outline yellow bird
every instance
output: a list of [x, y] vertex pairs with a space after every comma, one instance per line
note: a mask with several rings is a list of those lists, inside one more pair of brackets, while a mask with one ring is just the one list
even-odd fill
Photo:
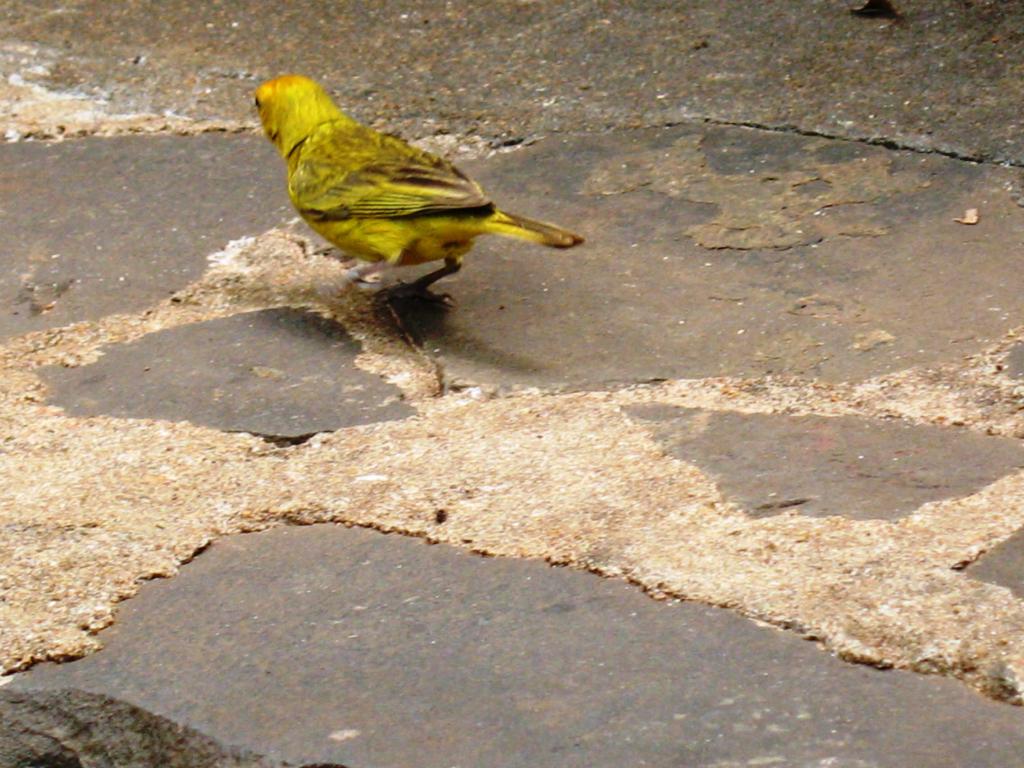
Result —
[[568, 248], [584, 242], [582, 237], [556, 226], [499, 211], [477, 184], [443, 158], [413, 147], [401, 139], [367, 128], [342, 112], [318, 83], [304, 76], [286, 75], [265, 82], [256, 89], [255, 100], [264, 131], [287, 163], [289, 198], [302, 217], [319, 234], [346, 253], [367, 262], [347, 271], [348, 281], [359, 280], [390, 265], [406, 266], [444, 259], [444, 266], [401, 288], [401, 293], [437, 299], [427, 288], [437, 280], [460, 270], [462, 260], [478, 235], [495, 234], [519, 238], [555, 248]]

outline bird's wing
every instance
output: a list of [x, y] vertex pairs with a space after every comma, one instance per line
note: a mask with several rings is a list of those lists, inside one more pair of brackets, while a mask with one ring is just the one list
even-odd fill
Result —
[[335, 153], [305, 153], [291, 174], [290, 183], [292, 193], [304, 214], [322, 220], [339, 220], [353, 218], [390, 218], [489, 206], [490, 202], [479, 186], [451, 164], [439, 157], [415, 149], [396, 139], [378, 147], [372, 158], [354, 169], [341, 171], [342, 163], [332, 161]]

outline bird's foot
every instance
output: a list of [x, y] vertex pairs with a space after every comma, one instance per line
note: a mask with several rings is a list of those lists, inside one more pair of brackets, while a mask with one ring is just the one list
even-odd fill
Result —
[[455, 303], [449, 293], [436, 293], [430, 290], [429, 285], [423, 284], [418, 284], [418, 280], [411, 283], [400, 283], [384, 290], [383, 293], [388, 301], [398, 300], [399, 301], [412, 299], [447, 308], [454, 307]]
[[453, 307], [455, 303], [449, 294], [436, 294], [428, 289], [440, 279], [458, 272], [461, 267], [461, 259], [457, 257], [445, 258], [444, 266], [410, 283], [401, 283], [387, 290], [389, 299], [404, 299], [411, 298], [448, 308]]
[[318, 248], [314, 248], [308, 251], [307, 253], [312, 256], [329, 257], [344, 262], [350, 259], [341, 250], [334, 246], [327, 245]]
[[375, 286], [380, 284], [382, 280], [382, 275], [379, 271], [374, 273], [363, 276], [358, 276], [353, 279], [353, 282], [363, 288]]

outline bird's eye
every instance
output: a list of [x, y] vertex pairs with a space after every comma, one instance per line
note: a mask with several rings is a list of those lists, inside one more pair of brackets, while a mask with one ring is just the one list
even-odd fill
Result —
[[254, 100], [255, 105], [258, 110], [261, 106], [261, 103], [259, 98], [257, 96]]

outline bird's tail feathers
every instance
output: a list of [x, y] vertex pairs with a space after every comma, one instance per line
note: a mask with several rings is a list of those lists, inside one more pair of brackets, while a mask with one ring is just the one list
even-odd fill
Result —
[[496, 234], [528, 240], [545, 246], [557, 248], [569, 248], [584, 242], [584, 238], [574, 233], [554, 225], [499, 211], [494, 214], [488, 221], [488, 231]]

